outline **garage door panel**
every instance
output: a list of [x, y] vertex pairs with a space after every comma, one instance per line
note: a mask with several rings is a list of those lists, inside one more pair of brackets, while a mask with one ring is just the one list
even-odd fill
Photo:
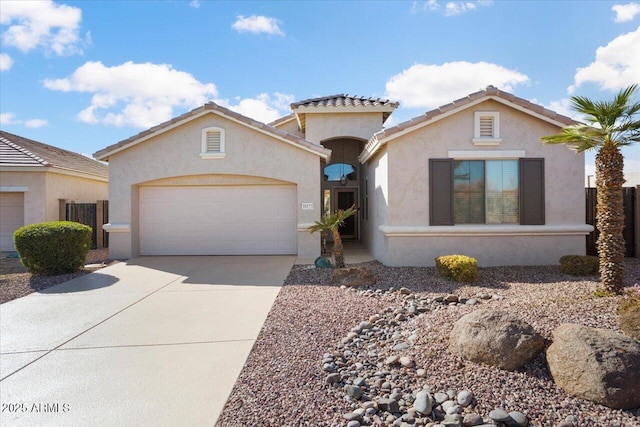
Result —
[[0, 193], [0, 250], [5, 251], [14, 251], [13, 234], [17, 229], [24, 225], [24, 193]]
[[274, 186], [175, 187], [150, 187], [141, 189], [140, 230], [141, 255], [220, 255], [297, 254], [297, 196], [295, 186]]

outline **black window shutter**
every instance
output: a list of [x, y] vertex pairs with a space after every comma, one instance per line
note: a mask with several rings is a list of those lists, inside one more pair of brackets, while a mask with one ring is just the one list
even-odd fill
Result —
[[429, 207], [430, 225], [454, 225], [453, 198], [453, 181], [454, 163], [453, 159], [429, 159], [429, 188], [430, 200]]
[[544, 158], [519, 158], [520, 180], [520, 225], [545, 225], [545, 196], [544, 173]]

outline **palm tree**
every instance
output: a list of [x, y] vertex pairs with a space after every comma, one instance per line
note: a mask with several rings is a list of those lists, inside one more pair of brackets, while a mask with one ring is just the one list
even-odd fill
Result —
[[328, 231], [332, 232], [333, 242], [333, 249], [335, 268], [345, 268], [342, 240], [338, 229], [344, 224], [346, 219], [350, 217], [356, 213], [357, 209], [355, 205], [345, 210], [337, 210], [333, 213], [324, 214], [320, 220], [321, 221], [315, 221], [314, 225], [308, 228], [309, 233], [313, 233], [319, 231], [323, 232]]
[[551, 144], [565, 144], [579, 152], [593, 149], [597, 149], [596, 162], [597, 211], [596, 223], [600, 233], [597, 243], [599, 255], [600, 278], [605, 291], [614, 294], [622, 294], [623, 284], [625, 244], [622, 232], [624, 227], [624, 218], [622, 184], [624, 184], [623, 171], [624, 158], [619, 148], [640, 141], [640, 121], [636, 115], [640, 112], [640, 102], [633, 103], [631, 99], [639, 86], [635, 84], [621, 90], [612, 101], [593, 101], [585, 97], [575, 96], [571, 98], [571, 108], [585, 116], [587, 124], [578, 124], [564, 128], [560, 134], [543, 137], [543, 142]]

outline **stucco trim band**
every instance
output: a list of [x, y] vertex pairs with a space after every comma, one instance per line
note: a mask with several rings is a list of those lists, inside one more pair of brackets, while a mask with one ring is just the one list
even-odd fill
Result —
[[107, 223], [102, 226], [103, 230], [104, 230], [110, 233], [123, 233], [130, 232], [131, 228], [130, 224], [125, 223], [115, 224]]
[[0, 192], [26, 192], [28, 191], [28, 187], [24, 186], [14, 186], [16, 187], [10, 186], [0, 186]]
[[379, 226], [379, 230], [387, 237], [454, 237], [467, 236], [482, 237], [505, 236], [537, 236], [586, 235], [593, 231], [593, 226], [586, 224], [571, 224], [532, 226], [509, 225], [502, 224], [498, 225], [466, 225], [444, 226], [392, 226], [383, 224]]

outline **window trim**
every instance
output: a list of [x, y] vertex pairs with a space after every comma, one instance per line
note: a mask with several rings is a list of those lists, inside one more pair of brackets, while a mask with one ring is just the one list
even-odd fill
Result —
[[[474, 135], [471, 141], [477, 146], [497, 146], [502, 142], [502, 138], [500, 136], [500, 113], [496, 111], [474, 111]], [[492, 137], [481, 137], [481, 118], [491, 117], [493, 125], [493, 133]]]
[[[221, 159], [226, 157], [225, 136], [225, 132], [224, 128], [219, 127], [215, 126], [211, 126], [202, 129], [201, 136], [201, 151], [199, 156], [204, 159]], [[207, 136], [209, 132], [220, 132], [220, 152], [207, 151]]]

